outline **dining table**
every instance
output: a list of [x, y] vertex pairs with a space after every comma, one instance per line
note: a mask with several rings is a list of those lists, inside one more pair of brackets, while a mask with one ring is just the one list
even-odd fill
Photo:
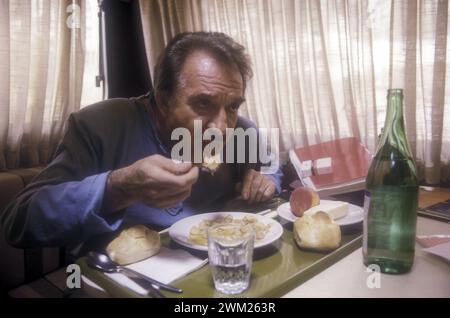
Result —
[[[224, 295], [215, 290], [212, 278], [211, 269], [208, 264], [172, 282], [172, 285], [183, 290], [181, 294], [160, 290], [164, 297], [183, 298], [224, 298], [231, 297], [247, 298], [312, 297], [450, 297], [450, 263], [446, 260], [425, 251], [417, 243], [413, 268], [409, 273], [401, 275], [379, 274], [374, 285], [373, 272], [362, 263], [362, 222], [342, 228], [342, 239], [339, 248], [330, 252], [319, 252], [299, 249], [294, 240], [292, 223], [281, 220], [276, 211], [278, 206], [286, 201], [279, 200], [277, 205], [263, 212], [267, 217], [272, 217], [283, 225], [283, 233], [275, 243], [255, 251], [250, 286], [246, 291], [237, 295]], [[84, 280], [83, 286], [87, 295], [94, 297], [151, 297], [148, 295], [142, 295], [120, 284], [103, 273], [88, 266], [85, 257], [81, 257], [77, 262], [81, 268]], [[417, 235], [450, 235], [450, 225], [448, 221], [436, 220], [418, 215], [417, 228]], [[419, 197], [419, 208], [450, 198], [450, 189], [422, 188]], [[161, 231], [162, 246], [170, 249], [185, 248], [172, 240], [166, 231]], [[198, 257], [207, 259], [207, 255], [193, 251]]]
[[[414, 264], [410, 272], [400, 275], [391, 275], [373, 272], [363, 264], [362, 248], [362, 222], [342, 227], [342, 241], [339, 248], [331, 252], [321, 253], [299, 249], [294, 240], [292, 230], [292, 224], [279, 217], [277, 207], [285, 202], [287, 198], [277, 201], [268, 209], [263, 210], [263, 214], [281, 223], [283, 228], [281, 237], [273, 243], [255, 251], [251, 277], [250, 288], [242, 294], [228, 296], [215, 291], [210, 268], [207, 262], [206, 252], [189, 251], [201, 260], [200, 265], [189, 273], [169, 283], [183, 290], [182, 294], [160, 291], [164, 296], [178, 299], [195, 297], [202, 298], [224, 298], [231, 297], [260, 299], [273, 297], [288, 298], [310, 298], [314, 297], [349, 298], [364, 298], [431, 297], [450, 298], [450, 263], [447, 259], [432, 254], [420, 244], [416, 243]], [[18, 287], [7, 293], [12, 297], [148, 297], [151, 295], [143, 295], [116, 281], [106, 274], [88, 266], [85, 257], [80, 257], [75, 261], [80, 267], [82, 275], [81, 288], [71, 289], [67, 287], [68, 272], [66, 266], [56, 270], [33, 282]], [[421, 187], [419, 197], [419, 215], [417, 221], [417, 237], [436, 236], [450, 239], [450, 224], [448, 219], [433, 218], [427, 213], [420, 212], [430, 206], [450, 199], [450, 188], [441, 188]], [[330, 198], [349, 202], [362, 208], [364, 192], [341, 194]], [[166, 229], [160, 233], [163, 247], [166, 251], [173, 249], [187, 250], [171, 240]]]

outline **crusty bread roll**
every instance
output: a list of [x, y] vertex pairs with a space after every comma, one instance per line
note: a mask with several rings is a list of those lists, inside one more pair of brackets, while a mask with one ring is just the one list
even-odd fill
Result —
[[109, 243], [106, 250], [110, 258], [115, 262], [121, 265], [124, 265], [140, 261], [151, 256], [158, 253], [161, 247], [160, 236], [158, 232], [151, 230], [143, 225], [137, 225], [122, 231], [119, 236]]
[[340, 226], [331, 219], [328, 214], [322, 211], [320, 211], [312, 215], [305, 215], [294, 222], [294, 238], [299, 247], [319, 251], [327, 251], [335, 249], [340, 246], [341, 234]]

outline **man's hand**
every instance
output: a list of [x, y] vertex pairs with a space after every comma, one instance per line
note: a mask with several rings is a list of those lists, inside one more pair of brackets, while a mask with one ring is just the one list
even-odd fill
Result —
[[246, 173], [244, 177], [241, 193], [242, 198], [250, 203], [258, 203], [267, 201], [272, 198], [275, 192], [276, 188], [275, 183], [268, 177], [253, 169], [249, 169]]
[[176, 163], [171, 160], [159, 155], [152, 155], [136, 162], [130, 166], [113, 171], [110, 175], [107, 182], [106, 205], [107, 212], [115, 212], [127, 207], [136, 202], [142, 202], [150, 206], [158, 208], [165, 208], [173, 206], [183, 201], [190, 196], [193, 184], [197, 181], [199, 172], [197, 167], [195, 167], [190, 163]]

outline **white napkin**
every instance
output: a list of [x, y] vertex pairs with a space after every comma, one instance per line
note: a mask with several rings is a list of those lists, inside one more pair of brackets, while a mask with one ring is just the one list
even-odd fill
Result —
[[[184, 250], [180, 249], [173, 250], [173, 249], [162, 247], [159, 253], [143, 261], [125, 266], [147, 276], [166, 284], [168, 284], [186, 275], [203, 267], [209, 260], [196, 257]], [[148, 292], [123, 274], [119, 273], [105, 273], [108, 277], [127, 288], [132, 290], [141, 295], [146, 295]], [[95, 284], [88, 284], [92, 282], [83, 277], [84, 282], [97, 289], [101, 288]]]
[[444, 243], [432, 246], [433, 247], [424, 248], [423, 250], [427, 252], [441, 257], [447, 260], [448, 261], [450, 261], [450, 242], [446, 242], [448, 243]]

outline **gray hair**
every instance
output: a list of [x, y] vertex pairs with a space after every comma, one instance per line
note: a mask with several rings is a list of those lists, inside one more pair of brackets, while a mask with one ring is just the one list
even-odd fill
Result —
[[176, 35], [168, 44], [160, 56], [155, 67], [154, 76], [154, 91], [161, 93], [166, 97], [170, 96], [174, 91], [178, 83], [178, 81], [183, 65], [188, 56], [195, 51], [200, 50], [204, 50], [210, 53], [221, 62], [230, 65], [235, 65], [239, 71], [242, 77], [244, 89], [245, 91], [246, 83], [252, 76], [252, 72], [250, 60], [248, 56], [245, 52], [245, 48], [230, 37], [223, 33], [217, 32], [184, 32]]

